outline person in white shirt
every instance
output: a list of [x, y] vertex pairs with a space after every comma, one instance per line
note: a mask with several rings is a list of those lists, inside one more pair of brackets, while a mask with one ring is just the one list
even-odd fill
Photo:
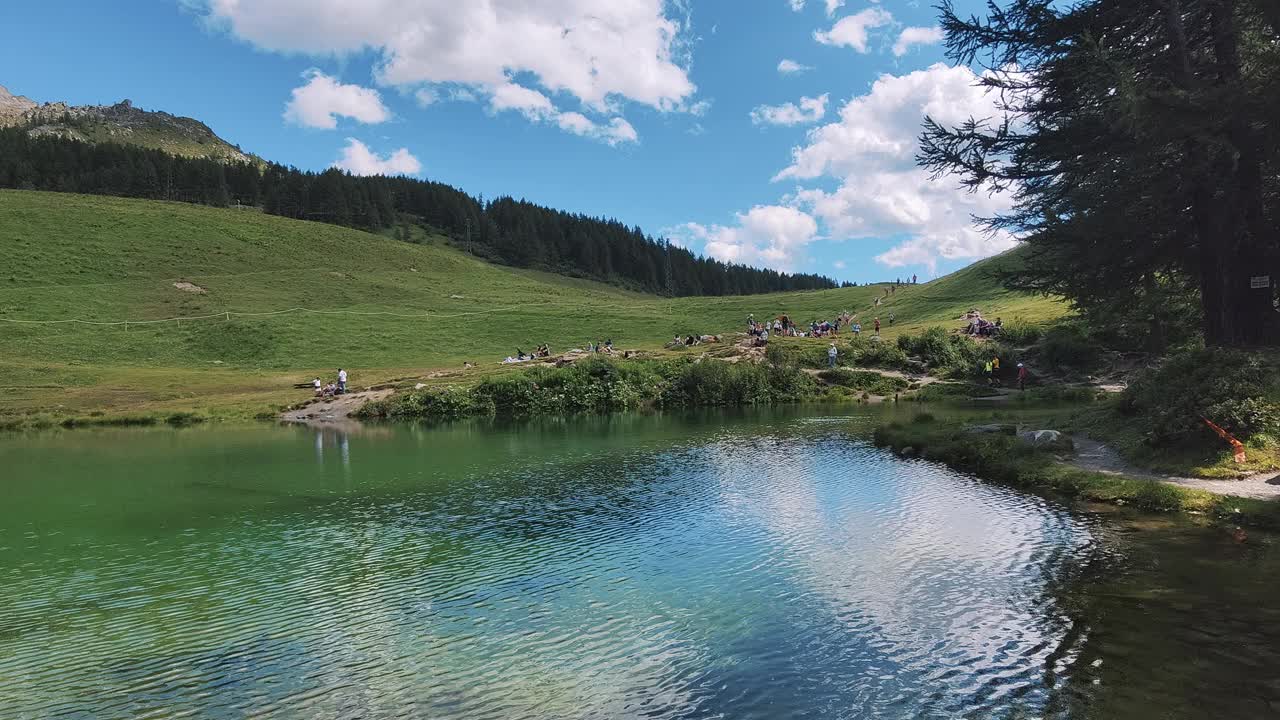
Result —
[[346, 389], [348, 378], [347, 372], [344, 369], [338, 368], [338, 392], [344, 394], [346, 393]]
[[834, 368], [836, 367], [836, 362], [838, 354], [838, 350], [835, 344], [831, 343], [827, 352], [829, 360], [829, 367]]
[[322, 394], [322, 382], [318, 377], [313, 380], [313, 385], [315, 393], [318, 396]]

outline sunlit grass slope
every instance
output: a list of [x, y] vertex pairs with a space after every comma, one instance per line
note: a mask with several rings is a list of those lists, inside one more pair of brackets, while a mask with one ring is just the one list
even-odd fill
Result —
[[[619, 347], [655, 349], [676, 334], [737, 332], [750, 312], [760, 318], [786, 312], [801, 322], [830, 317], [844, 310], [861, 313], [865, 323], [892, 310], [899, 320], [889, 334], [935, 324], [958, 326], [958, 316], [970, 307], [1036, 323], [1062, 314], [1061, 304], [1002, 290], [977, 266], [928, 284], [900, 289], [883, 308], [871, 309], [880, 286], [744, 297], [668, 299], [622, 291], [605, 285], [487, 264], [436, 242], [411, 244], [335, 226], [289, 220], [248, 211], [68, 194], [0, 191], [0, 240], [6, 261], [0, 272], [0, 320], [132, 321], [130, 325], [0, 323], [0, 414], [207, 410], [243, 413], [298, 399], [290, 384], [343, 366], [351, 370], [354, 384], [365, 385], [474, 362], [485, 366], [546, 341], [557, 351], [611, 338]], [[223, 316], [158, 323], [141, 322], [219, 314]], [[175, 284], [189, 283], [204, 292], [180, 289]], [[245, 317], [235, 313], [277, 313]]]

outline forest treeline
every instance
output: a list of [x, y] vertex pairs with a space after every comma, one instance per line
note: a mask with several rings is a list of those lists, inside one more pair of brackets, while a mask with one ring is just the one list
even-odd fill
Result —
[[375, 231], [393, 230], [402, 239], [411, 239], [410, 222], [447, 236], [457, 247], [494, 262], [598, 280], [633, 289], [674, 296], [751, 294], [836, 287], [832, 279], [812, 274], [791, 274], [720, 262], [645, 234], [616, 220], [573, 214], [505, 196], [487, 201], [445, 184], [402, 177], [359, 177], [334, 168], [315, 173], [277, 164], [226, 163], [208, 159], [178, 157], [161, 151], [114, 143], [92, 144], [54, 135], [32, 136], [26, 127], [0, 128], [0, 187], [169, 200], [224, 207], [236, 204], [261, 208], [266, 213]]

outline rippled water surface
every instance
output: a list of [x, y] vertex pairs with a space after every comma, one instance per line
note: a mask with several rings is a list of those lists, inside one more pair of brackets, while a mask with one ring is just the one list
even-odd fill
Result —
[[[1243, 549], [1210, 532], [1157, 527], [1135, 534], [1110, 520], [874, 449], [864, 437], [879, 418], [785, 413], [685, 418], [621, 417], [506, 427], [378, 428], [349, 433], [291, 428], [79, 432], [0, 439], [0, 717], [563, 718], [898, 718], [1207, 717], [1209, 707], [1253, 718], [1280, 711], [1277, 563], [1266, 537]], [[1235, 623], [1218, 623], [1226, 606]]]

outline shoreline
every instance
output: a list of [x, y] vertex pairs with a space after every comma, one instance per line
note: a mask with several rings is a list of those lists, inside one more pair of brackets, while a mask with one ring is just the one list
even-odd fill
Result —
[[[909, 423], [891, 422], [876, 428], [873, 443], [902, 457], [936, 462], [988, 481], [1071, 501], [1087, 501], [1127, 507], [1154, 514], [1180, 514], [1192, 518], [1206, 519], [1216, 524], [1280, 529], [1280, 486], [1262, 498], [1251, 493], [1246, 496], [1231, 494], [1228, 487], [1206, 489], [1205, 483], [1231, 484], [1239, 480], [1199, 480], [1193, 485], [1140, 470], [1131, 475], [1119, 470], [1105, 470], [1080, 462], [1070, 435], [1063, 434], [1064, 441], [1041, 447], [1019, 439], [1009, 432], [972, 426], [966, 423], [936, 420], [926, 413]], [[1082, 444], [1089, 450], [1096, 450], [1099, 443], [1083, 439]], [[1280, 472], [1264, 474], [1280, 479]]]

